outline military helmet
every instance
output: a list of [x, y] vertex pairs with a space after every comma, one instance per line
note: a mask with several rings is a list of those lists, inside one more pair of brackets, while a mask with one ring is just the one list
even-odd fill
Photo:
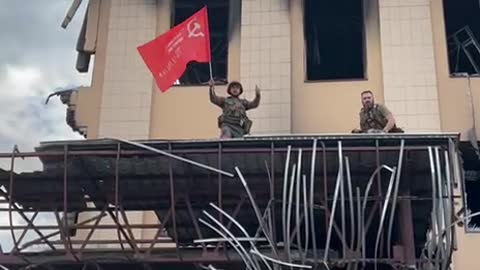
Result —
[[240, 92], [239, 94], [240, 96], [243, 92], [243, 87], [241, 83], [237, 81], [233, 81], [229, 83], [227, 87], [227, 93], [230, 95], [234, 95], [231, 92], [232, 87], [237, 86], [240, 88]]

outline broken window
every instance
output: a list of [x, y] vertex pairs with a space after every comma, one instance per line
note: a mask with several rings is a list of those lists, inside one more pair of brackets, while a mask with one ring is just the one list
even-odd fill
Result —
[[[228, 51], [228, 37], [229, 15], [229, 0], [174, 0], [174, 7], [173, 26], [182, 22], [206, 5], [208, 9], [210, 34], [210, 38], [212, 62], [212, 70], [215, 81], [226, 81], [227, 77]], [[176, 84], [185, 85], [195, 85], [207, 83], [210, 79], [209, 63], [204, 63], [190, 62], [185, 72]]]
[[[465, 181], [466, 211], [466, 215], [470, 215], [475, 213], [480, 212], [480, 171], [465, 171]], [[467, 220], [467, 231], [476, 231], [480, 232], [480, 216], [476, 216]]]
[[326, 0], [305, 0], [304, 13], [304, 32], [306, 44], [306, 80], [360, 79], [365, 77], [364, 62], [365, 55], [363, 1], [339, 0], [334, 1]]
[[480, 46], [479, 42], [480, 38], [480, 0], [443, 0], [448, 50], [449, 68], [451, 74], [457, 73], [480, 74]]

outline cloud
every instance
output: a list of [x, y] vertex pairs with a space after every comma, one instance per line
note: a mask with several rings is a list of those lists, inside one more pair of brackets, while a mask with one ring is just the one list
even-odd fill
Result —
[[[30, 151], [42, 141], [77, 139], [82, 137], [72, 131], [65, 121], [66, 108], [57, 98], [50, 100], [49, 105], [44, 105], [47, 95], [60, 87], [75, 85], [90, 85], [91, 74], [80, 74], [75, 70], [76, 54], [76, 41], [84, 15], [86, 0], [81, 6], [72, 22], [66, 31], [59, 26], [73, 0], [26, 0], [24, 1], [2, 1], [0, 11], [0, 66], [0, 147], [0, 152], [10, 152], [16, 143], [22, 152]], [[38, 159], [16, 160], [15, 167], [16, 172], [39, 170], [41, 165]], [[11, 248], [10, 234], [3, 231], [0, 235], [0, 243], [4, 251]], [[0, 168], [9, 169], [9, 160], [0, 159]], [[8, 222], [8, 215], [0, 211], [0, 223]], [[52, 222], [47, 216], [39, 218], [39, 222], [44, 223]], [[20, 222], [17, 216], [12, 220], [16, 223]]]
[[[79, 8], [77, 15], [66, 30], [62, 29], [60, 25], [72, 0], [53, 1], [47, 0], [31, 0], [29, 1], [3, 1], [0, 13], [0, 51], [0, 106], [2, 110], [0, 120], [0, 152], [11, 151], [14, 144], [18, 145], [21, 151], [32, 151], [39, 141], [82, 138], [77, 134], [73, 133], [66, 124], [65, 119], [66, 107], [57, 99], [53, 99], [46, 107], [44, 103], [46, 96], [57, 88], [69, 85], [89, 85], [91, 76], [79, 74], [75, 69], [76, 54], [75, 47], [85, 8], [85, 3]], [[19, 162], [17, 171], [39, 169], [41, 165], [36, 161]], [[5, 167], [6, 161], [2, 159], [0, 166]]]

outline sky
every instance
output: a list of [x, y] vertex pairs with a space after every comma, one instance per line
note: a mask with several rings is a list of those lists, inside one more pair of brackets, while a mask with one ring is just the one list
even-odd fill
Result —
[[[0, 0], [0, 152], [11, 152], [15, 143], [21, 152], [31, 151], [42, 141], [78, 139], [83, 138], [72, 131], [65, 121], [66, 111], [66, 106], [61, 103], [58, 97], [50, 99], [49, 103], [45, 106], [45, 100], [48, 94], [63, 88], [82, 85], [89, 86], [91, 79], [91, 74], [80, 74], [75, 70], [76, 54], [76, 42], [83, 18], [87, 1], [83, 1], [82, 5], [66, 30], [60, 27], [65, 15], [73, 0]], [[41, 169], [41, 163], [36, 159], [16, 160], [15, 172], [38, 170]], [[0, 244], [4, 251], [11, 247], [10, 232], [0, 231]], [[0, 226], [9, 224], [8, 215], [0, 211]], [[39, 223], [48, 223], [52, 220], [47, 214], [37, 217]], [[0, 168], [8, 169], [10, 161], [3, 159], [0, 163]], [[18, 222], [18, 217], [14, 217], [13, 221]]]
[[[66, 106], [62, 104], [58, 98], [51, 99], [48, 105], [44, 104], [47, 96], [56, 89], [76, 85], [90, 85], [90, 74], [80, 74], [75, 70], [76, 54], [75, 47], [85, 8], [84, 2], [72, 22], [66, 30], [60, 26], [72, 0], [0, 0], [0, 124], [0, 152], [11, 152], [14, 144], [18, 145], [20, 151], [30, 151], [42, 141], [81, 138], [78, 134], [74, 134], [65, 121]], [[27, 162], [19, 165], [18, 170], [38, 169], [38, 165], [33, 162]]]

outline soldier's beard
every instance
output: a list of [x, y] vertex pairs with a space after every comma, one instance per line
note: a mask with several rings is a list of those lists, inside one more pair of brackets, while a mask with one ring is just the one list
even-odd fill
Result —
[[371, 101], [367, 102], [365, 102], [363, 103], [364, 107], [364, 108], [368, 109], [371, 109], [372, 108], [374, 103], [372, 102], [374, 101], [369, 102]]

